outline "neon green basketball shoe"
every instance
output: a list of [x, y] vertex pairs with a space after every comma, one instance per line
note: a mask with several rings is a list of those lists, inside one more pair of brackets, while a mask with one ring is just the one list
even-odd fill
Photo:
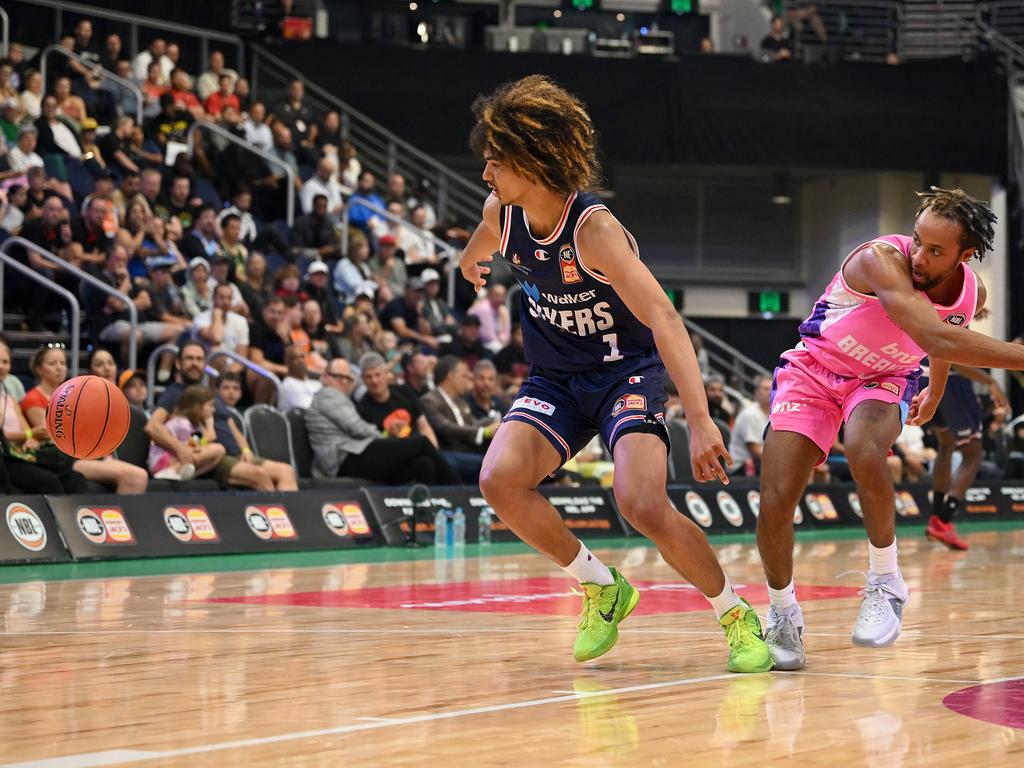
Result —
[[640, 595], [616, 569], [609, 568], [615, 580], [612, 585], [604, 586], [591, 583], [580, 584], [583, 589], [583, 606], [578, 627], [578, 632], [573, 651], [576, 662], [584, 662], [598, 657], [606, 653], [616, 644], [618, 637], [618, 624], [628, 616], [637, 605]]
[[719, 620], [724, 630], [730, 650], [727, 670], [733, 672], [750, 673], [770, 671], [773, 666], [772, 656], [763, 636], [760, 623], [757, 614], [747, 601], [741, 598], [740, 603], [730, 610]]

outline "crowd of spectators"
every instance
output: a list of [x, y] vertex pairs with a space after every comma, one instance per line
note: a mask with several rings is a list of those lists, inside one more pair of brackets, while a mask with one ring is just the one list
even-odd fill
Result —
[[[357, 148], [344, 137], [338, 112], [320, 112], [308, 101], [302, 81], [292, 81], [280, 101], [261, 102], [218, 49], [211, 52], [204, 72], [189, 72], [178, 42], [157, 38], [132, 57], [117, 33], [96, 38], [91, 21], [83, 18], [58, 44], [77, 58], [50, 55], [46, 84], [35, 60], [16, 42], [0, 66], [0, 242], [17, 234], [50, 254], [14, 247], [12, 255], [78, 296], [96, 371], [120, 385], [133, 402], [149, 411], [150, 476], [168, 480], [210, 476], [227, 486], [294, 488], [295, 476], [253, 457], [230, 413], [257, 402], [312, 410], [324, 389], [353, 399], [354, 414], [391, 445], [382, 450], [394, 466], [397, 441], [411, 438], [427, 458], [413, 464], [420, 479], [472, 480], [500, 413], [523, 376], [521, 342], [512, 331], [503, 285], [452, 308], [443, 297], [450, 274], [434, 235], [458, 245], [468, 234], [439, 221], [428, 190], [396, 172], [381, 181], [361, 165]], [[5, 416], [13, 430], [16, 416], [34, 431], [28, 449], [45, 448], [44, 399], [68, 374], [66, 351], [58, 342], [38, 351], [29, 370], [10, 370], [18, 360], [5, 343], [7, 381], [37, 385], [27, 395], [13, 392]], [[66, 304], [48, 289], [8, 270], [8, 310], [22, 310], [22, 329], [66, 340]], [[100, 462], [76, 463], [56, 475], [70, 489], [90, 480], [125, 493], [145, 488], [146, 471], [110, 457]], [[161, 344], [175, 345], [159, 357], [154, 393], [143, 374], [129, 366], [132, 310], [124, 300], [78, 277], [69, 264], [123, 294], [134, 306], [140, 364]], [[350, 445], [347, 460], [325, 460], [317, 449], [316, 472], [378, 477], [382, 465], [372, 450], [359, 461]], [[294, 225], [284, 223], [288, 185], [293, 183], [296, 205]], [[101, 71], [114, 72], [142, 90], [141, 125], [135, 92]], [[280, 402], [276, 386], [242, 362], [260, 366], [282, 380]], [[195, 125], [217, 125], [242, 142], [229, 141], [215, 131], [193, 131]], [[342, 367], [354, 376], [349, 392], [338, 387]], [[420, 397], [443, 391], [447, 397], [421, 408]], [[209, 363], [209, 397], [198, 391]], [[434, 383], [437, 367], [456, 383]], [[244, 145], [259, 149], [281, 162], [272, 164]], [[482, 415], [468, 415], [473, 404], [488, 404]], [[404, 413], [418, 414], [404, 431]]]

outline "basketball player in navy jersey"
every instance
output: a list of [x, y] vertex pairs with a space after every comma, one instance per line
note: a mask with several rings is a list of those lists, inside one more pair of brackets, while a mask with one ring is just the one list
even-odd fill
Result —
[[720, 459], [731, 462], [717, 427], [711, 422], [696, 358], [684, 325], [657, 281], [639, 258], [636, 241], [591, 192], [599, 178], [595, 132], [582, 102], [540, 75], [503, 85], [475, 102], [471, 144], [487, 163], [482, 176], [493, 191], [484, 203], [483, 217], [461, 258], [462, 274], [479, 289], [485, 286], [495, 251], [509, 264], [521, 288], [521, 318], [525, 355], [532, 368], [487, 452], [480, 477], [481, 491], [503, 521], [523, 540], [555, 562], [583, 585], [583, 609], [573, 655], [578, 662], [599, 657], [615, 646], [619, 624], [635, 608], [640, 595], [620, 573], [602, 563], [564, 525], [559, 515], [535, 487], [599, 433], [615, 459], [614, 493], [620, 510], [635, 528], [656, 543], [665, 561], [706, 595], [727, 635], [730, 671], [757, 673], [773, 665], [755, 611], [735, 593], [701, 530], [672, 507], [665, 490], [668, 441], [663, 414], [666, 397], [663, 381], [666, 367], [677, 387], [688, 418], [693, 476], [699, 481], [728, 480]]

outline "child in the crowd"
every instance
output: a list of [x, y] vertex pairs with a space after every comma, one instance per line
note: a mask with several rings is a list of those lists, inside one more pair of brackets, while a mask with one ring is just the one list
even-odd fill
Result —
[[238, 446], [236, 454], [229, 452], [222, 463], [221, 475], [227, 483], [263, 490], [290, 491], [298, 489], [295, 471], [289, 463], [269, 460], [255, 455], [245, 435], [236, 407], [242, 396], [241, 376], [234, 372], [225, 372], [218, 377], [215, 384], [217, 395], [230, 410], [226, 422], [228, 433], [220, 441], [222, 445], [229, 445], [229, 438]]
[[146, 407], [146, 402], [148, 395], [148, 388], [144, 373], [139, 370], [133, 370], [129, 369], [122, 372], [118, 379], [118, 385], [124, 394], [129, 403], [143, 409], [148, 415], [148, 411]]
[[[216, 441], [216, 435], [213, 421], [214, 409], [214, 393], [207, 388], [199, 385], [193, 385], [186, 388], [182, 393], [172, 415], [165, 424], [167, 428], [178, 441], [192, 447]], [[148, 464], [152, 476], [157, 479], [190, 480], [195, 474], [195, 464], [190, 462], [183, 462], [174, 453], [154, 443], [150, 448]]]

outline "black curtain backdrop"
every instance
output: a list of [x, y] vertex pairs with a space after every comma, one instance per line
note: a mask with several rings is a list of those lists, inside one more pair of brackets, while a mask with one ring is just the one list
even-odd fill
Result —
[[687, 56], [676, 62], [651, 58], [620, 60], [587, 57], [444, 50], [424, 51], [390, 47], [346, 46], [326, 41], [275, 45], [276, 53], [320, 84], [427, 152], [448, 155], [464, 154], [471, 121], [470, 105], [477, 94], [491, 91], [498, 83], [536, 72], [549, 75], [586, 99], [599, 132], [605, 159], [613, 163], [762, 165], [988, 173], [1003, 177], [1006, 167], [1006, 80], [992, 62], [928, 61], [898, 65], [848, 64], [834, 66], [766, 65], [731, 56]]

